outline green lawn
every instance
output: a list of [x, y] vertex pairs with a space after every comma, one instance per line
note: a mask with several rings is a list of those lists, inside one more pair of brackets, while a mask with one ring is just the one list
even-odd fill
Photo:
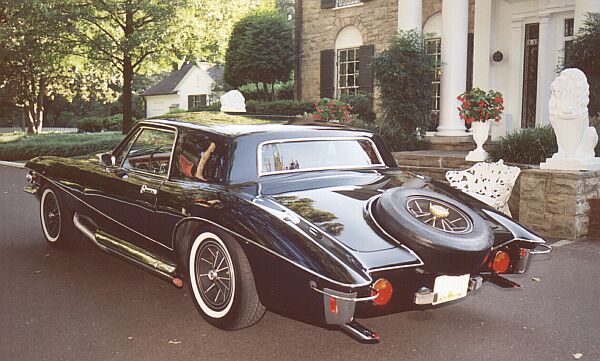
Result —
[[113, 148], [123, 139], [124, 135], [119, 132], [104, 132], [102, 133], [90, 133], [86, 134], [70, 133], [45, 133], [37, 135], [29, 135], [21, 133], [0, 134], [0, 160], [11, 161], [28, 160], [35, 157], [45, 155], [63, 156], [66, 157], [79, 156]]

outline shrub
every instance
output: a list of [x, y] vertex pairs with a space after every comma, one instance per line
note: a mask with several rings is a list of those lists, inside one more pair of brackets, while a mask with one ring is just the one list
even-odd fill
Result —
[[108, 117], [89, 117], [81, 119], [77, 124], [78, 132], [90, 132], [113, 131], [118, 131], [122, 129], [122, 114], [116, 114]]
[[[593, 117], [590, 118], [590, 125], [595, 127], [598, 134], [599, 141], [600, 139], [600, 112]], [[597, 157], [600, 157], [600, 140], [596, 145], [595, 149], [595, 153]]]
[[248, 113], [261, 114], [293, 115], [301, 115], [305, 113], [312, 113], [315, 109], [314, 102], [308, 101], [280, 100], [271, 102], [259, 101], [251, 101], [246, 101], [246, 110]]
[[381, 92], [381, 103], [384, 114], [385, 125], [393, 128], [401, 127], [402, 131], [397, 134], [416, 135], [417, 130], [423, 134], [429, 128], [431, 121], [431, 110], [433, 106], [434, 88], [432, 84], [435, 75], [436, 67], [435, 60], [425, 52], [424, 42], [422, 34], [414, 30], [399, 32], [391, 41], [387, 49], [374, 56], [372, 65], [377, 85]]
[[524, 128], [500, 138], [495, 146], [490, 152], [491, 158], [495, 161], [502, 159], [506, 162], [528, 164], [537, 164], [546, 160], [546, 158], [551, 157], [558, 149], [557, 143], [554, 131], [551, 126], [543, 126], [545, 127], [528, 128]]
[[369, 122], [358, 119], [351, 121], [352, 126], [368, 130], [382, 137], [391, 150], [392, 151], [427, 150], [428, 142], [421, 137], [417, 136], [415, 132], [408, 132], [402, 127], [391, 127], [386, 125], [385, 122]]
[[566, 47], [565, 51], [564, 68], [578, 68], [586, 74], [590, 88], [590, 97], [589, 110], [590, 114], [596, 114], [600, 112], [600, 17], [600, 13], [588, 13], [587, 18], [582, 27], [576, 35], [573, 41]]
[[340, 99], [345, 102], [351, 105], [350, 113], [361, 120], [367, 122], [371, 122], [375, 121], [376, 115], [373, 109], [373, 98], [372, 94], [358, 93], [353, 95], [343, 95]]

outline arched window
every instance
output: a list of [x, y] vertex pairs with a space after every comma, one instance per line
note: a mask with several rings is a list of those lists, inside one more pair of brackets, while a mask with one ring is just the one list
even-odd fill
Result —
[[363, 44], [362, 36], [359, 30], [354, 26], [347, 26], [339, 32], [335, 42], [336, 66], [335, 97], [339, 97], [343, 95], [357, 93], [359, 88], [359, 49]]

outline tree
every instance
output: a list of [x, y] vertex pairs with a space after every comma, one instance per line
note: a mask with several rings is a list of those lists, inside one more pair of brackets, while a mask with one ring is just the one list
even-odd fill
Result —
[[586, 20], [574, 39], [566, 46], [565, 53], [564, 68], [578, 68], [586, 74], [590, 88], [590, 102], [588, 107], [590, 115], [595, 115], [600, 113], [600, 13], [588, 13]]
[[287, 81], [290, 77], [294, 62], [294, 45], [293, 30], [285, 16], [276, 11], [262, 11], [248, 16], [239, 21], [234, 27], [228, 46], [225, 61], [224, 79], [227, 84], [233, 87], [238, 87], [245, 84], [254, 83], [259, 90], [259, 83], [263, 84], [264, 91], [268, 93], [268, 85], [271, 85], [271, 93], [273, 98], [275, 92], [274, 83], [280, 81]]
[[43, 127], [45, 101], [48, 93], [58, 88], [68, 80], [67, 74], [68, 70], [67, 53], [65, 44], [62, 40], [66, 33], [67, 29], [61, 26], [60, 17], [53, 9], [58, 4], [53, 1], [27, 0], [2, 0], [0, 4], [0, 58], [0, 87], [4, 100], [8, 100], [22, 108], [24, 121], [29, 133], [39, 133]]
[[146, 62], [152, 59], [157, 59], [164, 55], [170, 48], [170, 44], [177, 35], [179, 14], [187, 0], [173, 0], [168, 2], [157, 0], [138, 1], [134, 0], [90, 0], [83, 2], [74, 1], [60, 8], [71, 19], [69, 23], [75, 52], [102, 66], [109, 66], [121, 73], [122, 81], [123, 133], [128, 132], [132, 126], [132, 89], [134, 76]]

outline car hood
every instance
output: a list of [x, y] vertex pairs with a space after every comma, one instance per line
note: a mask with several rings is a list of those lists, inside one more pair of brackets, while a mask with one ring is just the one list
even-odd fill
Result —
[[[397, 247], [398, 244], [382, 236], [373, 228], [368, 220], [367, 207], [370, 200], [388, 189], [398, 187], [423, 188], [449, 196], [470, 207], [485, 219], [495, 234], [495, 245], [517, 237], [536, 238], [515, 222], [480, 201], [431, 178], [395, 169], [384, 170], [336, 171], [307, 174], [293, 174], [261, 182], [260, 191], [261, 195], [269, 198], [308, 221], [330, 236], [337, 239], [351, 249], [358, 252], [374, 252]], [[523, 234], [514, 234], [517, 227]]]

